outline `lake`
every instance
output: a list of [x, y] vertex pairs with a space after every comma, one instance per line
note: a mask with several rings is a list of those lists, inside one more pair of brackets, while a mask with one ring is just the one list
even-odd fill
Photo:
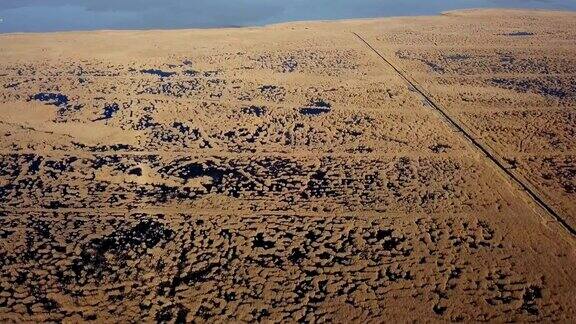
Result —
[[366, 18], [392, 16], [423, 15], [437, 14], [443, 11], [456, 9], [496, 7], [509, 8], [528, 8], [576, 10], [576, 0], [412, 0], [293, 0], [289, 1], [271, 0], [195, 0], [189, 1], [173, 0], [0, 0], [0, 33], [15, 32], [38, 32], [109, 29], [165, 29], [251, 26], [290, 21], [354, 18]]

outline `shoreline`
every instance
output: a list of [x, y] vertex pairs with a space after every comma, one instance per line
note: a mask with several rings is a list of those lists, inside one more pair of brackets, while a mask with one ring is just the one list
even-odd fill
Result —
[[297, 20], [258, 25], [210, 27], [176, 28], [124, 29], [103, 29], [67, 30], [40, 32], [0, 32], [0, 37], [6, 36], [29, 35], [42, 35], [49, 34], [53, 35], [66, 34], [105, 33], [147, 32], [163, 32], [186, 31], [214, 31], [260, 29], [267, 28], [306, 24], [334, 24], [356, 22], [367, 22], [411, 18], [429, 18], [483, 12], [491, 12], [495, 11], [502, 12], [518, 12], [570, 14], [571, 13], [576, 15], [576, 10], [562, 9], [545, 9], [517, 8], [511, 7], [509, 8], [471, 8], [442, 11], [436, 14], [430, 15], [417, 15], [389, 16], [358, 18], [328, 19], [310, 20]]

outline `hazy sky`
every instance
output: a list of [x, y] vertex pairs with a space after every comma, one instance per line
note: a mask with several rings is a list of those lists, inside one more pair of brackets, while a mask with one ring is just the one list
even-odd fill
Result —
[[0, 0], [0, 32], [105, 29], [191, 28], [196, 27], [246, 26], [295, 20], [328, 19], [408, 15], [432, 14], [451, 9], [479, 7], [508, 7], [547, 8], [576, 10], [576, 0]]

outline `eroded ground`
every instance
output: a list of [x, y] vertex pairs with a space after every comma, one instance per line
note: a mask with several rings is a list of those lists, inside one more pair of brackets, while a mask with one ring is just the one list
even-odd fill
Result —
[[572, 223], [574, 215], [574, 47], [576, 15], [509, 11], [496, 15], [478, 11], [438, 17], [276, 25], [264, 28], [227, 30], [75, 33], [0, 36], [0, 268], [0, 320], [13, 322], [53, 320], [88, 321], [369, 321], [422, 319], [439, 320], [570, 320], [576, 317], [574, 238], [530, 199], [433, 109], [393, 69], [350, 32], [357, 32], [423, 85], [442, 104], [529, 181]]

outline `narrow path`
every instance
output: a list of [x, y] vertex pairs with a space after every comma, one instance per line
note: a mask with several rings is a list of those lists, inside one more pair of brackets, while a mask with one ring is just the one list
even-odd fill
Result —
[[430, 95], [415, 81], [411, 80], [407, 75], [388, 60], [360, 35], [354, 32], [352, 32], [356, 37], [383, 60], [387, 64], [394, 69], [401, 78], [418, 93], [427, 104], [440, 114], [443, 118], [452, 128], [456, 130], [484, 156], [504, 175], [516, 185], [520, 187], [534, 203], [540, 207], [564, 228], [568, 232], [574, 237], [576, 237], [576, 229], [570, 226], [554, 208], [548, 204], [532, 186], [518, 174], [505, 166], [499, 159], [497, 155], [491, 151], [488, 147], [480, 142], [458, 121], [448, 113], [446, 109], [432, 99]]

